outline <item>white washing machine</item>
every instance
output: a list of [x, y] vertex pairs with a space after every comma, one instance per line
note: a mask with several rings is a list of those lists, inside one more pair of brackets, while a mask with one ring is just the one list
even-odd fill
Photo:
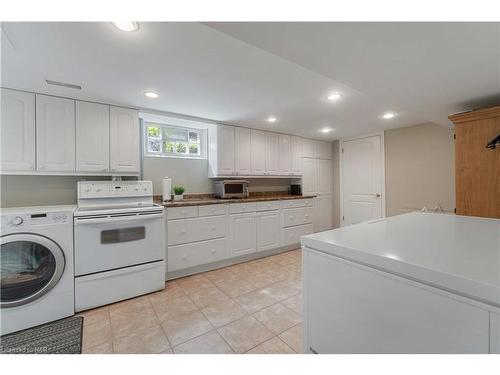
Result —
[[11, 208], [1, 210], [0, 263], [1, 267], [0, 294], [0, 331], [2, 335], [21, 330], [66, 317], [74, 315], [74, 281], [73, 258], [73, 216], [74, 206], [39, 206], [41, 207]]

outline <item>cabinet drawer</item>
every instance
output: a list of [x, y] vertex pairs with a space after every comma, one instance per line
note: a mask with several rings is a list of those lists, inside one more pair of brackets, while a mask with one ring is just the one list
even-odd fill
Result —
[[170, 220], [175, 219], [179, 219], [197, 217], [198, 215], [198, 206], [191, 206], [187, 207], [179, 207], [167, 208], [167, 218]]
[[283, 247], [284, 246], [295, 244], [300, 244], [300, 238], [305, 235], [312, 234], [313, 232], [313, 228], [312, 224], [307, 224], [303, 225], [287, 228], [282, 229], [282, 239], [281, 243]]
[[168, 245], [175, 245], [224, 237], [226, 234], [226, 216], [215, 216], [213, 217], [204, 217], [170, 221], [167, 223], [168, 233]]
[[313, 207], [301, 207], [297, 208], [283, 210], [283, 227], [286, 227], [307, 224], [312, 223], [313, 215]]
[[168, 249], [167, 262], [167, 266], [168, 272], [184, 269], [225, 259], [227, 258], [226, 239], [217, 239], [197, 243], [174, 246], [170, 246]]
[[282, 208], [286, 209], [287, 208], [307, 207], [312, 207], [313, 205], [313, 199], [311, 198], [309, 199], [300, 199], [284, 200], [282, 203]]
[[248, 203], [244, 203], [230, 204], [229, 207], [229, 212], [232, 214], [237, 213], [254, 212], [256, 209], [256, 203], [254, 202], [250, 202]]
[[275, 210], [279, 210], [280, 208], [280, 201], [264, 201], [262, 202], [257, 202], [256, 205], [256, 211], [262, 211]]
[[204, 216], [225, 215], [226, 211], [225, 205], [223, 204], [217, 204], [215, 205], [210, 205], [200, 206], [199, 209], [199, 215], [200, 217]]

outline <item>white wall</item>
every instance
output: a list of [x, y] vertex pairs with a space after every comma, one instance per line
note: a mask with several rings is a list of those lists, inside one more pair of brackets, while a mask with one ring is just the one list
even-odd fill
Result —
[[453, 129], [447, 128], [431, 123], [408, 127], [393, 129], [385, 131], [385, 159], [386, 181], [386, 208], [387, 216], [399, 214], [424, 207], [432, 208], [439, 204], [448, 212], [453, 212], [455, 207], [455, 177]]
[[1, 176], [1, 192], [0, 207], [8, 207], [31, 206], [47, 205], [76, 204], [77, 196], [77, 182], [83, 180], [102, 180], [107, 178], [72, 176]]

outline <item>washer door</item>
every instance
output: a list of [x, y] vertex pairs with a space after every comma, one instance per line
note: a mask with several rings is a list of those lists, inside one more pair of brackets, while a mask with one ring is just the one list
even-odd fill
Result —
[[1, 289], [0, 296], [0, 306], [3, 308], [24, 305], [39, 298], [55, 286], [61, 277], [65, 267], [64, 253], [56, 243], [45, 237], [33, 234], [14, 234], [0, 237], [0, 285]]

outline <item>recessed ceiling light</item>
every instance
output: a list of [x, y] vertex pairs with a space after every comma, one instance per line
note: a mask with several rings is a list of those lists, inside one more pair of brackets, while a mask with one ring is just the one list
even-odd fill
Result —
[[321, 133], [325, 133], [325, 134], [330, 132], [334, 130], [333, 129], [326, 127], [324, 128], [323, 128], [319, 130]]
[[130, 21], [121, 21], [119, 22], [112, 22], [112, 24], [120, 30], [129, 32], [133, 32], [138, 30], [139, 28], [139, 24], [138, 22]]
[[146, 91], [148, 92], [144, 92], [144, 95], [149, 98], [157, 98], [160, 96], [156, 93], [151, 91]]
[[381, 116], [385, 119], [391, 119], [395, 117], [396, 115], [396, 114], [392, 112], [388, 112], [382, 115], [384, 116]]
[[269, 117], [268, 117], [267, 121], [270, 122], [276, 122], [277, 120], [277, 118], [273, 116]]
[[333, 93], [328, 96], [328, 100], [333, 101], [339, 100], [342, 96], [340, 93]]

